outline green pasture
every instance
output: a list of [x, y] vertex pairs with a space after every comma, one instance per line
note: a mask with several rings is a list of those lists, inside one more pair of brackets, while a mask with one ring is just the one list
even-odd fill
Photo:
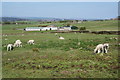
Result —
[[[87, 21], [80, 23], [62, 23], [56, 22], [48, 23], [40, 24], [40, 22], [34, 22], [31, 24], [21, 24], [15, 25], [17, 24], [4, 25], [2, 26], [3, 32], [4, 33], [9, 33], [11, 31], [16, 33], [18, 32], [14, 30], [18, 29], [23, 29], [27, 27], [36, 27], [42, 25], [56, 25], [58, 27], [62, 27], [68, 24], [70, 24], [74, 26], [77, 26], [78, 28], [82, 27], [86, 27], [87, 30], [92, 31], [104, 31], [102, 30], [107, 31], [117, 31], [118, 29], [118, 21], [116, 20], [110, 20], [106, 21]], [[20, 32], [19, 30], [18, 33]]]
[[[118, 40], [113, 39], [109, 39], [115, 37], [117, 39], [118, 35], [97, 34], [79, 33], [58, 33], [58, 36], [57, 35], [56, 37], [54, 33], [45, 32], [41, 33], [42, 32], [27, 32], [20, 30], [16, 30], [12, 29], [17, 26], [15, 25], [3, 25], [3, 34], [7, 34], [9, 36], [3, 36], [2, 39], [2, 63], [2, 77], [5, 78], [118, 78], [118, 45]], [[99, 43], [108, 43], [110, 44], [110, 48], [107, 54], [102, 55], [100, 54], [93, 55], [93, 51], [97, 44], [101, 44]], [[14, 48], [14, 50], [12, 51], [6, 51], [6, 45], [10, 43], [14, 43], [17, 39], [21, 39], [23, 47], [18, 48]], [[96, 24], [101, 24], [100, 26], [102, 25], [102, 21], [95, 24], [94, 22], [86, 22], [86, 24], [85, 23], [81, 23], [81, 25], [86, 25], [87, 28], [88, 29], [93, 30], [98, 30], [104, 28], [97, 28]], [[116, 21], [112, 23], [110, 22], [112, 21], [108, 21], [111, 24], [109, 30], [117, 30], [116, 25], [114, 24], [118, 23]], [[33, 45], [29, 45], [28, 46], [27, 41], [31, 39], [35, 39], [35, 44]], [[24, 28], [28, 26], [37, 25], [35, 24], [31, 24], [33, 25], [28, 24], [30, 25], [19, 25], [18, 28]], [[65, 38], [65, 40], [61, 40], [57, 37], [61, 36]], [[91, 28], [93, 27], [87, 27], [92, 25], [89, 24], [91, 24], [96, 25], [96, 27], [94, 27], [94, 29]], [[105, 29], [108, 30], [108, 25]], [[107, 25], [107, 22], [103, 23]], [[77, 25], [79, 24], [74, 24]]]

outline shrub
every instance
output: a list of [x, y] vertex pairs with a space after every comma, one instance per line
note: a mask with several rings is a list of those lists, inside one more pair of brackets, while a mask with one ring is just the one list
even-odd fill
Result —
[[32, 52], [39, 52], [39, 50], [40, 49], [36, 48], [31, 49], [34, 51]]
[[80, 27], [80, 30], [86, 30], [86, 27]]
[[72, 26], [71, 29], [78, 29], [78, 27], [74, 26]]

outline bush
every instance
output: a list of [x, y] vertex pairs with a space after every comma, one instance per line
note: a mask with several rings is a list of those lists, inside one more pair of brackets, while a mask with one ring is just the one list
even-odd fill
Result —
[[9, 22], [5, 22], [2, 24], [12, 24]]
[[80, 30], [86, 30], [86, 27], [80, 27]]
[[71, 29], [78, 29], [78, 27], [74, 26], [72, 26]]

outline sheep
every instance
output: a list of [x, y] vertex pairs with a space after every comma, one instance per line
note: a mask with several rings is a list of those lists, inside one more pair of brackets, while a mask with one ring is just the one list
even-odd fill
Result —
[[120, 43], [117, 44], [120, 45]]
[[107, 43], [103, 44], [101, 44], [97, 45], [95, 49], [94, 50], [94, 54], [97, 53], [107, 53], [108, 52], [109, 44]]
[[55, 37], [56, 36], [59, 34], [55, 33]]
[[13, 50], [13, 44], [8, 44], [7, 47], [7, 51], [9, 51]]
[[114, 40], [118, 40], [118, 38], [114, 37], [113, 38]]
[[5, 40], [8, 40], [6, 37]]
[[100, 53], [103, 49], [103, 44], [99, 44], [99, 46], [98, 44], [94, 50], [94, 53]]
[[21, 43], [22, 44], [23, 43], [19, 40], [16, 40], [16, 41], [13, 46], [16, 47], [22, 47]]
[[16, 40], [15, 43], [20, 42], [22, 42], [20, 40]]
[[102, 45], [104, 45], [103, 49], [104, 47], [104, 53], [108, 53], [109, 45], [110, 44], [106, 43]]
[[118, 40], [118, 38], [114, 37], [110, 38], [108, 39], [110, 40]]
[[34, 44], [34, 40], [30, 40], [26, 43], [30, 44]]
[[64, 40], [66, 38], [59, 36], [59, 39]]
[[78, 45], [80, 45], [80, 42], [78, 42]]

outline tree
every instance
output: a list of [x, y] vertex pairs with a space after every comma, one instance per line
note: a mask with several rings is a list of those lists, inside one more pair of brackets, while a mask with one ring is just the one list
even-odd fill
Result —
[[86, 30], [86, 27], [80, 27], [80, 30]]
[[78, 27], [74, 26], [72, 26], [71, 29], [78, 29]]

